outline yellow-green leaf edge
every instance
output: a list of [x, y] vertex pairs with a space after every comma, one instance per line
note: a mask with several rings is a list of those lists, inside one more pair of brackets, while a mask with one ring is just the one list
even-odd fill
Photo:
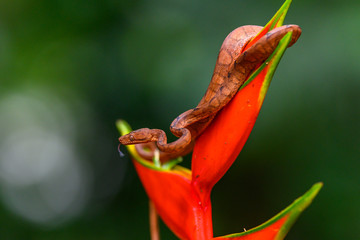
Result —
[[[127, 145], [126, 147], [133, 159], [135, 160], [142, 165], [153, 170], [160, 171], [172, 171], [185, 173], [186, 175], [190, 175], [191, 171], [188, 169], [181, 166], [177, 165], [180, 161], [181, 163], [181, 158], [176, 159], [172, 160], [161, 166], [157, 166], [154, 162], [148, 161], [139, 156], [135, 148], [135, 145]], [[124, 120], [120, 119], [116, 121], [116, 126], [121, 136], [130, 133], [132, 130], [131, 126]]]
[[292, 226], [300, 215], [312, 202], [322, 187], [324, 183], [320, 182], [315, 184], [303, 195], [297, 199], [290, 205], [278, 214], [266, 222], [256, 227], [245, 232], [233, 234], [228, 235], [216, 238], [214, 239], [237, 238], [243, 236], [248, 235], [266, 228], [287, 215], [287, 220], [283, 225], [274, 239], [275, 240], [283, 240], [286, 235], [289, 231]]

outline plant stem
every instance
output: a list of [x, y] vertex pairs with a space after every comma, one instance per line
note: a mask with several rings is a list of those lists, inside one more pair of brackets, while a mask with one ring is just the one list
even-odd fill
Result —
[[155, 207], [152, 201], [150, 199], [149, 201], [149, 212], [150, 230], [151, 240], [160, 240], [159, 227], [158, 220], [158, 216], [156, 212]]

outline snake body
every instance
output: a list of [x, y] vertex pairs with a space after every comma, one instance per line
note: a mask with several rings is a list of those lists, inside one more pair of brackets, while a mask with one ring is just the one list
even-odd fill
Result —
[[[171, 132], [179, 139], [168, 144], [166, 134], [163, 130], [144, 128], [133, 131], [119, 138], [120, 144], [126, 145], [133, 144], [138, 144], [136, 148], [140, 156], [146, 159], [153, 159], [154, 142], [156, 142], [156, 146], [160, 151], [160, 158], [162, 162], [181, 156], [184, 156], [192, 150], [195, 140], [206, 128], [211, 122], [219, 111], [231, 100], [253, 70], [262, 63], [273, 53], [279, 42], [288, 32], [292, 32], [292, 38], [288, 47], [294, 44], [301, 34], [301, 30], [299, 26], [295, 25], [287, 25], [276, 28], [267, 33], [246, 50], [244, 50], [248, 42], [256, 36], [260, 31], [264, 27], [250, 25], [240, 27], [232, 31], [225, 39], [220, 49], [211, 81], [205, 94], [196, 107], [185, 112], [174, 119], [170, 126]], [[149, 148], [152, 151], [146, 151], [145, 148]]]

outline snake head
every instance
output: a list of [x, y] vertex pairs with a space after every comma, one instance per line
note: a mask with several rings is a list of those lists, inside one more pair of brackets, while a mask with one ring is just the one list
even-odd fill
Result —
[[153, 137], [153, 136], [150, 129], [148, 128], [142, 128], [137, 130], [136, 130], [129, 133], [120, 137], [119, 140], [120, 143], [124, 145], [129, 145], [133, 144], [144, 143], [152, 141]]

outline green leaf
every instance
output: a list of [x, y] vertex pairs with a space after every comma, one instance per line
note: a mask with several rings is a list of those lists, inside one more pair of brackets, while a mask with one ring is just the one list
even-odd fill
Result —
[[243, 240], [247, 239], [258, 240], [282, 240], [286, 235], [292, 226], [300, 215], [311, 203], [322, 187], [324, 185], [320, 182], [313, 185], [311, 189], [307, 191], [304, 195], [295, 200], [292, 204], [275, 216], [266, 222], [259, 226], [249, 230], [241, 233], [233, 234], [215, 238], [213, 239], [219, 240], [224, 239]]

